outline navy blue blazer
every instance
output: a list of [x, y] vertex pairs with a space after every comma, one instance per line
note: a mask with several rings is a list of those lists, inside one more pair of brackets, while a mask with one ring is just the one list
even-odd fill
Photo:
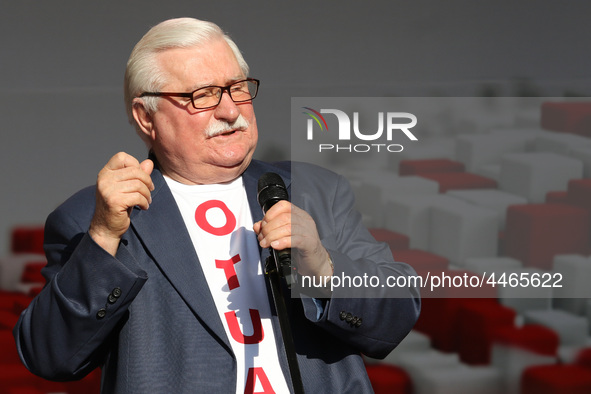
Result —
[[[107, 253], [94, 242], [87, 232], [94, 212], [95, 188], [90, 186], [71, 197], [47, 218], [45, 233], [45, 247], [48, 263], [43, 273], [48, 283], [21, 316], [14, 332], [21, 359], [33, 373], [51, 380], [71, 380], [81, 378], [97, 367], [102, 367], [104, 393], [233, 393], [236, 386], [236, 360], [209, 290], [195, 250], [173, 197], [160, 171], [156, 168], [152, 175], [155, 187], [150, 208], [146, 210], [135, 208], [131, 214], [131, 225], [123, 237], [115, 257]], [[384, 357], [400, 342], [413, 326], [419, 314], [420, 302], [415, 289], [405, 289], [402, 297], [350, 298], [346, 290], [336, 289], [319, 316], [317, 306], [310, 297], [286, 298], [301, 375], [306, 393], [363, 393], [372, 391], [361, 356]], [[273, 171], [282, 176], [294, 203], [314, 217], [322, 242], [332, 257], [336, 275], [377, 275], [384, 281], [387, 276], [411, 275], [414, 271], [405, 264], [393, 262], [389, 247], [376, 242], [362, 225], [360, 214], [355, 210], [353, 193], [344, 178], [326, 170], [306, 164], [294, 164], [290, 175], [290, 163], [273, 165], [254, 160], [243, 175], [253, 219], [258, 222], [263, 216], [256, 199], [257, 181], [264, 172]], [[277, 319], [273, 312], [272, 320], [282, 369], [290, 387], [291, 383]], [[352, 324], [343, 318], [349, 313], [361, 319], [362, 324]], [[261, 261], [265, 261], [268, 251], [261, 249]]]

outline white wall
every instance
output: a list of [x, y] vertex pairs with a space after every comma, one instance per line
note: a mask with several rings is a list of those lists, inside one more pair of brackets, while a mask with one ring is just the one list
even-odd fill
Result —
[[85, 2], [84, 1], [4, 1], [0, 7], [0, 165], [0, 254], [8, 253], [9, 230], [15, 225], [42, 223], [49, 212], [75, 191], [95, 181], [97, 173], [113, 153], [124, 150], [141, 158], [145, 155], [145, 148], [126, 121], [122, 101], [121, 84], [126, 60], [132, 47], [150, 26], [170, 17], [191, 16], [215, 21], [236, 40], [251, 67], [251, 74], [262, 80], [260, 95], [255, 104], [261, 137], [257, 157], [274, 159], [289, 156], [290, 97], [296, 96], [479, 95], [484, 83], [498, 87], [500, 95], [519, 95], [514, 78], [527, 78], [533, 82], [541, 95], [556, 96], [567, 90], [586, 95], [591, 91], [588, 15], [591, 7], [588, 2], [441, 1], [256, 1], [169, 1], [146, 0]]

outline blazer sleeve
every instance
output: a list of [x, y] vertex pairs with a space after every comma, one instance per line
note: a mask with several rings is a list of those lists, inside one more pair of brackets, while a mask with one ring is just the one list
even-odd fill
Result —
[[[420, 294], [418, 289], [413, 286], [396, 288], [386, 285], [402, 275], [407, 278], [416, 274], [412, 268], [404, 263], [394, 261], [391, 251], [386, 244], [377, 242], [362, 223], [361, 215], [354, 207], [355, 202], [353, 193], [348, 182], [342, 176], [330, 173], [320, 177], [321, 185], [306, 185], [306, 190], [321, 190], [325, 195], [321, 197], [305, 193], [304, 199], [300, 201], [315, 220], [323, 244], [330, 255], [334, 265], [334, 275], [340, 282], [335, 281], [330, 299], [325, 302], [322, 312], [319, 317], [317, 304], [308, 298], [303, 298], [304, 312], [307, 318], [332, 334], [370, 357], [383, 358], [389, 354], [409, 332], [415, 324], [420, 312]], [[296, 172], [294, 184], [298, 180]]]
[[85, 204], [70, 202], [61, 206], [48, 217], [45, 228], [44, 246], [48, 263], [42, 272], [46, 280], [44, 288], [21, 315], [14, 329], [14, 334], [20, 357], [30, 371], [44, 378], [52, 380], [73, 380], [81, 378], [103, 363], [108, 350], [111, 334], [125, 315], [128, 307], [147, 279], [147, 274], [140, 267], [122, 243], [114, 257], [98, 246], [87, 233], [90, 215], [87, 208], [79, 209]]

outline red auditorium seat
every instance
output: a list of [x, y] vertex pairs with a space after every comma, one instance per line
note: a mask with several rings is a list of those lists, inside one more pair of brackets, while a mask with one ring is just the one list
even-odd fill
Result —
[[409, 249], [409, 237], [403, 234], [392, 231], [386, 229], [376, 228], [369, 229], [369, 230], [373, 237], [379, 242], [384, 242], [388, 244], [391, 250]]
[[483, 189], [497, 188], [497, 182], [493, 179], [481, 176], [476, 174], [464, 172], [451, 172], [449, 173], [427, 173], [419, 174], [421, 177], [438, 182], [439, 186], [439, 192], [444, 193], [450, 190]]
[[403, 176], [412, 175], [417, 175], [431, 173], [463, 172], [465, 168], [464, 164], [460, 162], [447, 159], [426, 159], [424, 160], [402, 160], [399, 164], [399, 175]]
[[0, 392], [6, 393], [10, 389], [14, 387], [18, 387], [22, 386], [29, 387], [31, 384], [31, 379], [33, 376], [22, 364], [18, 363], [14, 363], [12, 364], [2, 364], [0, 368]]
[[521, 327], [507, 326], [497, 327], [491, 330], [491, 336], [493, 343], [497, 343], [508, 346], [524, 349], [541, 355], [556, 356], [559, 344], [559, 338], [556, 332], [548, 328], [538, 325], [529, 324]]
[[547, 102], [542, 104], [541, 111], [541, 127], [545, 129], [554, 131], [572, 133], [584, 136], [591, 136], [591, 102]]
[[591, 372], [591, 348], [585, 348], [581, 350], [580, 350], [575, 359], [574, 364], [584, 367], [590, 370]]
[[18, 355], [14, 338], [11, 330], [0, 330], [0, 349], [3, 349], [0, 353], [0, 365], [9, 364], [20, 364], [20, 359]]
[[497, 250], [497, 254], [500, 256], [506, 256], [505, 249], [505, 231], [499, 231], [498, 234], [497, 243], [498, 241]]
[[423, 298], [421, 306], [421, 313], [417, 322], [413, 328], [423, 333], [430, 337], [432, 346], [436, 349], [446, 352], [456, 352], [459, 340], [457, 328], [457, 321], [458, 313], [461, 303], [465, 301], [460, 299], [432, 298]]
[[3, 364], [0, 368], [0, 393], [5, 393], [12, 389], [23, 388], [36, 388], [45, 393], [69, 393], [69, 391], [65, 389], [64, 383], [47, 381], [34, 375], [30, 372], [20, 363], [16, 364]]
[[19, 253], [28, 253], [43, 254], [44, 252], [43, 248], [44, 230], [43, 226], [25, 226], [21, 227], [17, 227], [12, 230], [12, 234], [11, 247], [12, 253], [18, 254]]
[[521, 394], [587, 394], [591, 392], [591, 371], [582, 367], [574, 365], [541, 365], [530, 367], [525, 370], [522, 376], [521, 387]]
[[0, 330], [4, 329], [7, 330], [12, 330], [13, 328], [16, 324], [18, 320], [19, 316], [10, 311], [0, 310]]
[[9, 388], [6, 392], [6, 394], [46, 394], [46, 392], [31, 386], [17, 386], [19, 387], [15, 387]]
[[30, 262], [25, 265], [21, 279], [21, 283], [45, 283], [45, 278], [42, 276], [41, 271], [46, 265], [48, 263], [45, 261], [41, 261], [37, 262]]
[[551, 191], [553, 192], [548, 192], [546, 195], [545, 202], [547, 203], [551, 203], [555, 204], [558, 203], [567, 204], [568, 202], [567, 192], [565, 191]]
[[367, 365], [366, 367], [368, 375], [375, 393], [376, 394], [412, 394], [412, 383], [407, 373], [402, 369], [392, 365], [382, 364], [374, 364], [372, 365]]
[[20, 293], [4, 291], [0, 291], [0, 311], [6, 311], [14, 313], [15, 315], [19, 315], [30, 303], [32, 298], [30, 296]]
[[458, 350], [460, 358], [463, 362], [473, 365], [486, 365], [490, 363], [490, 357], [492, 337], [492, 330], [499, 327], [508, 326], [513, 326], [516, 313], [513, 309], [504, 306], [495, 302], [477, 302], [481, 300], [473, 300], [475, 301], [463, 303], [458, 314], [458, 326], [459, 336], [461, 339]]
[[581, 208], [591, 211], [591, 179], [574, 179], [569, 181], [568, 185], [567, 194], [567, 199], [568, 203]]
[[29, 392], [27, 390], [39, 390], [43, 393], [93, 394], [99, 394], [100, 390], [100, 370], [95, 370], [82, 380], [71, 382], [54, 382], [43, 379], [34, 375], [27, 370], [21, 362], [18, 355], [15, 342], [11, 330], [0, 330], [0, 365], [0, 393], [17, 392]]
[[33, 298], [37, 296], [41, 291], [43, 288], [43, 286], [33, 286], [35, 287], [31, 287], [28, 292], [27, 295]]
[[454, 298], [452, 296], [449, 298], [422, 298], [421, 314], [414, 328], [418, 331], [423, 333], [431, 338], [432, 346], [436, 349], [445, 352], [455, 352], [459, 351], [460, 344], [463, 339], [460, 333], [460, 318], [464, 306], [471, 303], [477, 303], [482, 305], [485, 309], [487, 304], [497, 304], [496, 299], [490, 298]]
[[568, 205], [558, 204], [528, 204], [511, 206], [507, 209], [507, 217], [504, 241], [504, 250], [506, 255], [518, 259], [527, 267], [535, 267], [543, 269], [552, 269], [553, 257], [558, 254], [587, 254], [589, 247], [589, 238], [591, 223], [591, 215], [589, 211]]

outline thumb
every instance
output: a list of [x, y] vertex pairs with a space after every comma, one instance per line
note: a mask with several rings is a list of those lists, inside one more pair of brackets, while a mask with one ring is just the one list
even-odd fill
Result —
[[253, 228], [254, 232], [258, 235], [260, 233], [261, 227], [261, 221], [259, 221], [253, 224]]
[[140, 168], [149, 175], [150, 175], [154, 168], [154, 163], [152, 160], [148, 159], [147, 159], [140, 163]]

